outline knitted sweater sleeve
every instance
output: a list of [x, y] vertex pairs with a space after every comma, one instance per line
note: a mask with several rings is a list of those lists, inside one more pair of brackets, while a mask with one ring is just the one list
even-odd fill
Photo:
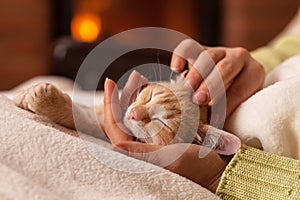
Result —
[[280, 64], [285, 60], [295, 55], [300, 54], [300, 35], [287, 35], [289, 36], [284, 36], [275, 41], [273, 44], [259, 48], [251, 53], [252, 57], [263, 65], [265, 69], [266, 73], [268, 73], [273, 69]]
[[236, 154], [227, 167], [223, 174], [216, 193], [222, 199], [240, 199], [244, 200], [263, 199], [283, 199], [300, 199], [300, 161], [276, 155], [270, 154], [254, 148], [250, 147], [244, 145]]

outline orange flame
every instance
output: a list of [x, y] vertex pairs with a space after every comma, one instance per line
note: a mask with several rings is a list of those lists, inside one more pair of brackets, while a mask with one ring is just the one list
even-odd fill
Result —
[[92, 14], [78, 14], [73, 17], [71, 24], [71, 29], [72, 37], [76, 40], [84, 42], [92, 42], [98, 39], [99, 36], [101, 31], [102, 26], [100, 17], [98, 15]]

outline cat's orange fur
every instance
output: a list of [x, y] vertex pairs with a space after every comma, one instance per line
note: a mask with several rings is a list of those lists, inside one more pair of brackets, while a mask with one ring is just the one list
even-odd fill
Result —
[[193, 142], [199, 144], [202, 142], [203, 132], [202, 126], [208, 122], [208, 114], [207, 116], [208, 107], [204, 106], [200, 107], [192, 102], [191, 97], [191, 92], [187, 88], [183, 87], [183, 81], [179, 79], [177, 81], [163, 82], [150, 85], [143, 89], [134, 102], [128, 108], [123, 120], [127, 128], [129, 128], [134, 135], [135, 133], [141, 141], [148, 143], [165, 145], [170, 143], [187, 142]]
[[[93, 116], [95, 116], [94, 109], [77, 103], [73, 103], [70, 97], [62, 91], [53, 85], [48, 83], [40, 83], [27, 88], [20, 91], [14, 96], [14, 101], [16, 105], [24, 109], [47, 117], [54, 122], [61, 125], [75, 130], [76, 129], [85, 133], [104, 139], [107, 137], [103, 133], [103, 107], [96, 108], [96, 115], [98, 119]], [[76, 115], [76, 119], [74, 122], [74, 115]]]
[[[181, 86], [184, 84], [175, 82], [171, 83], [164, 82], [149, 85], [142, 90], [135, 100], [129, 107], [124, 117], [124, 122], [128, 129], [143, 142], [154, 144], [164, 144], [183, 142], [188, 142], [201, 143], [201, 126], [207, 123], [207, 107], [199, 107], [191, 101], [191, 92]], [[73, 111], [71, 98], [51, 84], [47, 83], [42, 83], [33, 86], [18, 93], [14, 98], [15, 104], [22, 108], [47, 117], [51, 120], [66, 127], [95, 135], [101, 134], [103, 125], [103, 109], [99, 108], [97, 111], [98, 120], [92, 118], [94, 109], [78, 104], [73, 104]], [[138, 116], [140, 120], [129, 119], [129, 114], [134, 111]], [[77, 118], [75, 127], [73, 112], [75, 112]], [[181, 125], [181, 133], [178, 133]], [[185, 113], [184, 117], [181, 116]]]
[[[241, 144], [240, 140], [234, 135], [208, 125], [208, 114], [209, 106], [200, 107], [193, 103], [191, 98], [193, 91], [184, 87], [184, 77], [180, 76], [176, 81], [155, 83], [147, 86], [138, 94], [134, 102], [128, 108], [124, 116], [124, 123], [134, 136], [143, 142], [163, 145], [180, 142], [202, 144], [215, 149], [218, 153], [228, 155], [235, 153]], [[16, 94], [14, 98], [16, 105], [22, 108], [47, 117], [51, 120], [66, 127], [80, 131], [103, 139], [107, 139], [103, 129], [103, 107], [95, 110], [93, 107], [89, 107], [72, 102], [71, 98], [53, 85], [48, 83], [40, 83], [23, 90]]]

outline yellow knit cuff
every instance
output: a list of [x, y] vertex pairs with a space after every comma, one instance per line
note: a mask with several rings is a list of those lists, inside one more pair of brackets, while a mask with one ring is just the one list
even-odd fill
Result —
[[300, 161], [267, 153], [244, 145], [236, 154], [229, 164], [224, 172], [217, 190], [217, 195], [222, 199], [241, 199], [245, 200], [262, 199], [283, 199], [300, 199]]
[[287, 59], [295, 55], [300, 54], [300, 35], [291, 35], [287, 36], [284, 36], [280, 38], [272, 44], [272, 45], [259, 48], [251, 53], [252, 57], [263, 65], [265, 69], [266, 73], [268, 73], [271, 71], [280, 64]]
[[265, 70], [266, 74], [267, 74], [270, 72], [283, 61], [279, 52], [276, 51], [270, 47], [263, 47], [251, 52], [251, 56], [263, 66]]

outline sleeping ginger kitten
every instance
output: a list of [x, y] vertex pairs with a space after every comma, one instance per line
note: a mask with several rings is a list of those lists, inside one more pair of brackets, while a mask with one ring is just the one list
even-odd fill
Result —
[[[226, 155], [232, 154], [240, 145], [240, 140], [233, 135], [207, 125], [209, 121], [209, 106], [200, 106], [192, 102], [192, 91], [184, 87], [184, 77], [178, 77], [177, 80], [168, 82], [161, 82], [148, 85], [139, 92], [134, 101], [126, 110], [123, 121], [125, 125], [139, 141], [152, 144], [166, 145], [172, 143], [186, 142], [190, 143], [201, 144], [214, 148], [218, 153]], [[87, 133], [105, 138], [103, 131], [103, 108], [97, 109], [97, 115], [98, 119], [94, 119], [94, 109], [72, 102], [71, 98], [51, 84], [47, 83], [42, 83], [33, 86], [18, 93], [14, 98], [16, 105], [22, 108], [47, 117], [54, 122], [69, 128]], [[76, 115], [76, 127], [73, 116]]]

